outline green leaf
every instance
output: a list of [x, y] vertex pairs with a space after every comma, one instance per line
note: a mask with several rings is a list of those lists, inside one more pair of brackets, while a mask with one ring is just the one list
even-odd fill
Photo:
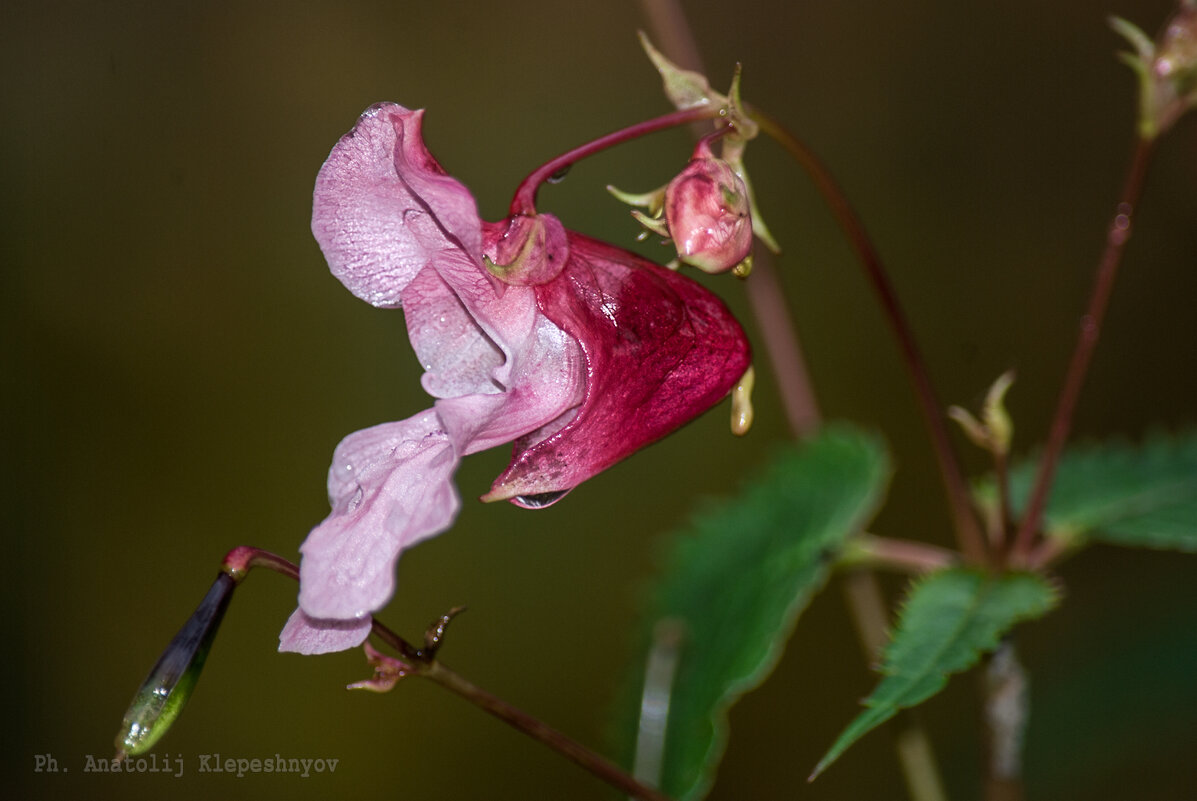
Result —
[[[875, 439], [849, 427], [826, 427], [813, 439], [783, 452], [735, 498], [701, 508], [690, 528], [674, 537], [663, 578], [655, 589], [645, 621], [643, 650], [634, 665], [636, 694], [628, 693], [621, 732], [629, 752], [639, 724], [636, 771], [641, 778], [681, 801], [700, 798], [708, 788], [725, 745], [728, 709], [741, 695], [759, 685], [774, 666], [801, 610], [824, 582], [830, 562], [848, 537], [861, 530], [881, 503], [890, 472], [883, 446]], [[648, 693], [642, 692], [648, 674]]]
[[[1117, 442], [1085, 445], [1066, 450], [1061, 459], [1045, 515], [1048, 534], [1072, 539], [1085, 538], [1124, 545], [1197, 552], [1197, 430], [1174, 435], [1155, 434], [1139, 445]], [[1011, 502], [1017, 514], [1024, 508], [1038, 463], [1029, 460], [1011, 472]], [[991, 487], [981, 493], [993, 497]]]
[[896, 714], [900, 709], [914, 706], [933, 696], [946, 685], [948, 675], [966, 670], [984, 653], [994, 649], [1003, 635], [1018, 621], [1041, 616], [1053, 606], [1057, 596], [1049, 583], [1038, 574], [1014, 573], [996, 576], [965, 569], [942, 570], [916, 582], [907, 598], [891, 642], [887, 647], [881, 672], [885, 677], [863, 704], [866, 708], [842, 733], [812, 773], [812, 779], [823, 771], [858, 739]]

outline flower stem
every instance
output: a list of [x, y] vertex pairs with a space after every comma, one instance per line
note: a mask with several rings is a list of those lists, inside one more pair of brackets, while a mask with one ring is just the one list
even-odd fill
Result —
[[993, 553], [1000, 555], [1004, 554], [1007, 546], [1007, 538], [1013, 528], [1009, 484], [1009, 465], [1007, 453], [1001, 449], [995, 449], [993, 453], [994, 471], [997, 488], [997, 519], [992, 529], [990, 543]]
[[[747, 281], [749, 301], [760, 328], [776, 378], [789, 424], [795, 438], [801, 439], [818, 427], [821, 416], [800, 343], [768, 252], [757, 253], [753, 273]], [[897, 752], [911, 796], [916, 801], [944, 801], [946, 797], [939, 779], [938, 767], [924, 727], [909, 712], [901, 714]], [[876, 659], [884, 645], [888, 626], [886, 608], [877, 577], [872, 570], [859, 570], [848, 573], [844, 586], [850, 612], [869, 658]], [[683, 67], [702, 71], [698, 49], [689, 30], [684, 11], [677, 0], [640, 0], [657, 40], [664, 44], [664, 52]]]
[[1057, 403], [1046, 444], [1027, 507], [1016, 535], [1012, 555], [1017, 562], [1026, 563], [1033, 549], [1060, 456], [1071, 429], [1073, 415], [1100, 333], [1119, 266], [1132, 229], [1131, 222], [1154, 150], [1154, 140], [1140, 137], [1136, 143], [1119, 202], [1109, 226], [1104, 249], [1096, 269], [1094, 285], [1087, 308], [1081, 319], [1078, 337]]
[[930, 434], [955, 525], [957, 539], [963, 553], [970, 562], [979, 563], [987, 559], [986, 542], [973, 508], [965, 479], [950, 438], [944, 415], [916, 341], [877, 251], [850, 203], [830, 172], [810, 149], [772, 117], [756, 109], [749, 112], [761, 129], [789, 152], [812, 179], [856, 253], [877, 295], [898, 345], [904, 362], [911, 376], [920, 407]]
[[535, 214], [535, 203], [539, 187], [555, 175], [559, 175], [578, 161], [609, 148], [651, 133], [704, 120], [716, 119], [722, 116], [722, 109], [708, 105], [678, 111], [658, 117], [615, 131], [572, 149], [542, 165], [527, 176], [518, 186], [510, 206], [511, 215]]
[[609, 761], [544, 723], [471, 683], [435, 660], [419, 673], [462, 697], [511, 726], [555, 750], [616, 789], [642, 801], [669, 801], [667, 796], [640, 783]]
[[[641, 801], [671, 801], [667, 796], [642, 784], [608, 760], [539, 720], [473, 684], [438, 661], [433, 653], [417, 648], [375, 618], [372, 623], [372, 634], [398, 652], [413, 674], [422, 676], [455, 693], [516, 729], [528, 735], [561, 754], [609, 785]], [[222, 569], [239, 583], [253, 567], [264, 567], [296, 580], [300, 577], [298, 567], [289, 561], [270, 552], [248, 546], [242, 546], [231, 550], [222, 563]]]
[[264, 567], [299, 581], [299, 568], [289, 561], [273, 553], [250, 546], [239, 546], [230, 551], [225, 557], [222, 563], [222, 570], [230, 575], [238, 582], [242, 581], [251, 569], [255, 567]]

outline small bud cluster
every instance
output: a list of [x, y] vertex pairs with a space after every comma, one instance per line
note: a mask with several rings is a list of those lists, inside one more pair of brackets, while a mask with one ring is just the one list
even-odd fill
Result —
[[1187, 111], [1197, 106], [1197, 0], [1183, 0], [1177, 13], [1167, 22], [1158, 38], [1154, 42], [1134, 24], [1116, 17], [1111, 19], [1111, 26], [1134, 47], [1135, 52], [1121, 54], [1122, 60], [1136, 72], [1140, 81], [1140, 134], [1146, 139], [1152, 139], [1165, 132]]
[[[633, 215], [647, 230], [673, 242], [679, 259], [671, 267], [687, 264], [709, 273], [731, 272], [741, 278], [750, 273], [753, 238], [758, 236], [774, 253], [779, 250], [757, 210], [743, 160], [744, 147], [760, 131], [757, 123], [746, 111], [741, 100], [739, 67], [727, 95], [714, 91], [703, 75], [679, 68], [655, 49], [642, 34], [642, 45], [663, 78], [666, 94], [678, 109], [708, 106], [720, 108], [719, 128], [699, 142], [688, 165], [664, 187], [644, 194], [630, 194], [608, 187], [611, 192], [623, 202], [646, 209], [633, 211]], [[720, 139], [721, 152], [718, 156], [712, 151], [711, 143]]]

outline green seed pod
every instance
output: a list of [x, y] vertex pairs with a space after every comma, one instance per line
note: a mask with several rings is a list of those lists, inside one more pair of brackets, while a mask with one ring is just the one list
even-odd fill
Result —
[[229, 574], [221, 572], [196, 610], [172, 640], [139, 689], [126, 713], [115, 742], [118, 759], [141, 754], [150, 750], [172, 725], [193, 691], [215, 636], [237, 583]]

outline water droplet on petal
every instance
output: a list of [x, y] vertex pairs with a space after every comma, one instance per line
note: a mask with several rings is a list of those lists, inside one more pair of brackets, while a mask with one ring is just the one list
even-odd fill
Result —
[[348, 505], [348, 512], [351, 513], [355, 512], [361, 504], [364, 498], [364, 493], [362, 487], [358, 485]]
[[567, 494], [569, 490], [558, 491], [518, 496], [512, 499], [515, 504], [531, 509], [545, 508], [555, 503]]

